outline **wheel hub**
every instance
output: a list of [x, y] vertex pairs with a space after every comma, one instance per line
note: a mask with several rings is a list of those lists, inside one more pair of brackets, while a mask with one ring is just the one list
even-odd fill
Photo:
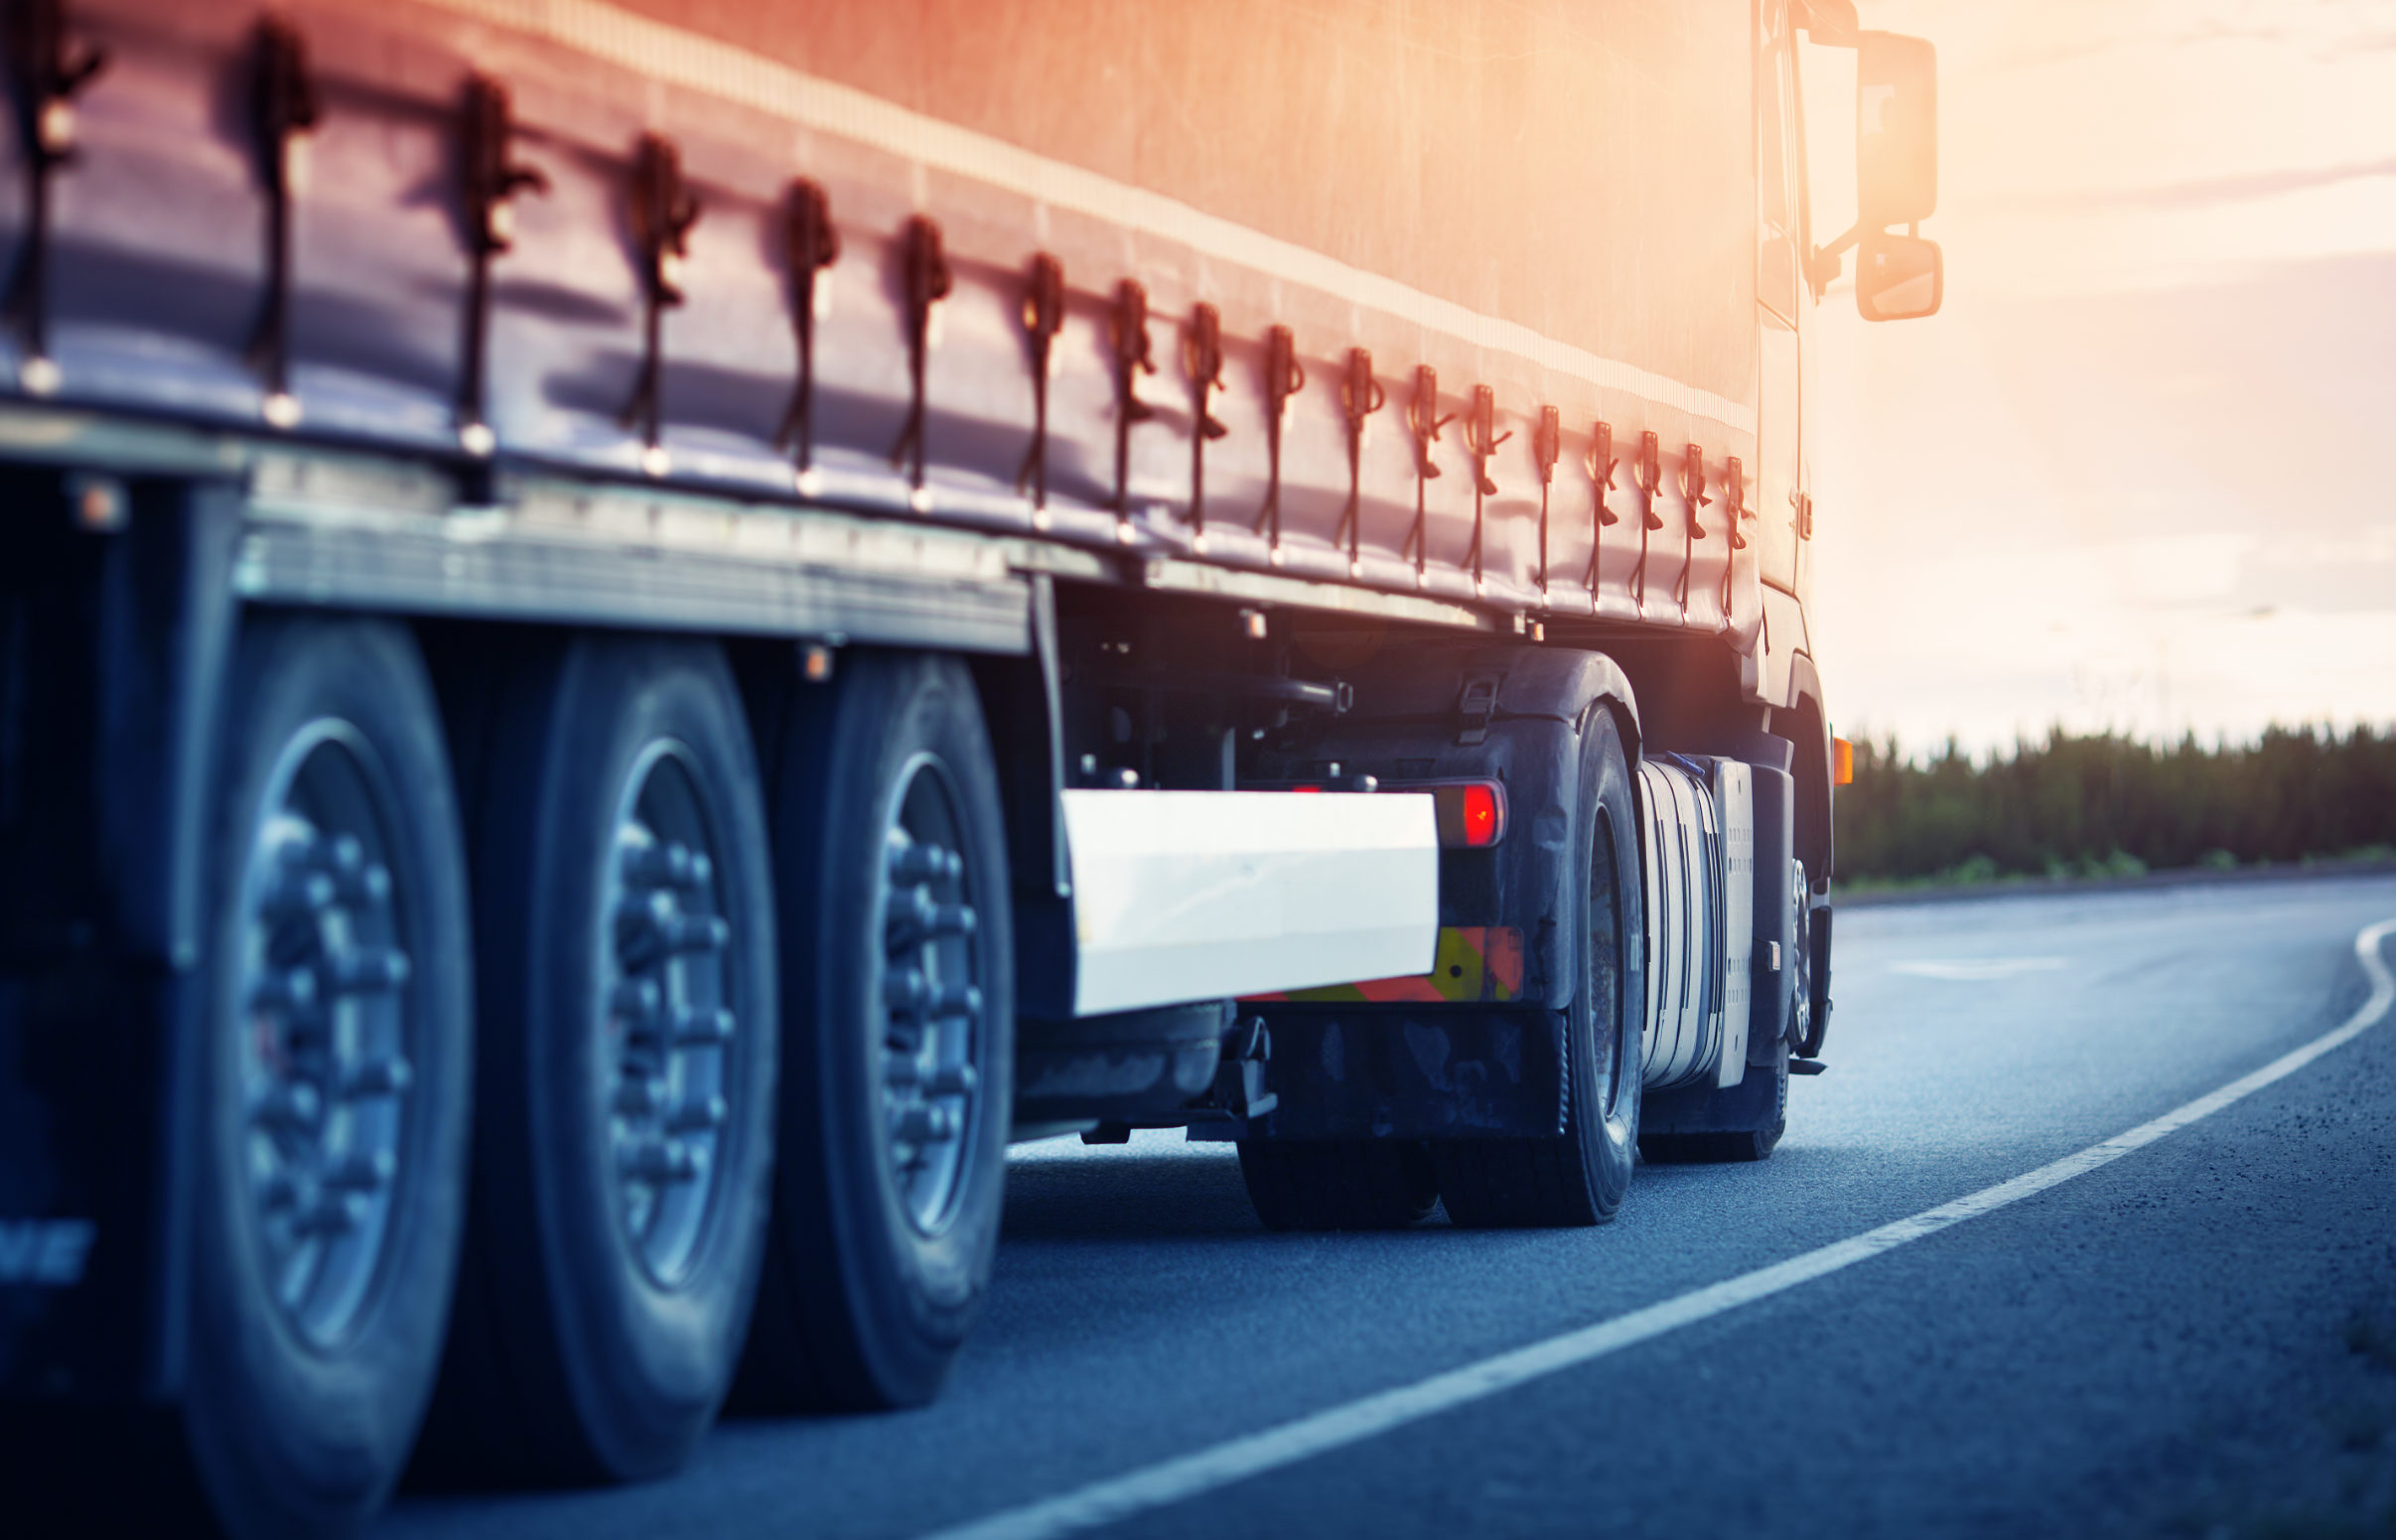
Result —
[[976, 1057], [984, 994], [980, 986], [978, 928], [952, 791], [938, 763], [925, 759], [911, 768], [885, 837], [882, 1097], [889, 1179], [911, 1222], [927, 1235], [943, 1226], [961, 1190], [980, 1094]]
[[652, 1277], [668, 1285], [686, 1274], [699, 1247], [721, 1169], [727, 1118], [727, 1072], [737, 1022], [731, 1004], [731, 924], [722, 914], [709, 829], [688, 754], [677, 745], [658, 745], [637, 765], [620, 806], [603, 906], [605, 990], [612, 1080], [607, 1101], [609, 1136], [625, 1233]]
[[370, 751], [347, 724], [321, 723], [295, 737], [269, 782], [244, 872], [240, 1077], [247, 1115], [243, 1143], [251, 1212], [269, 1288], [290, 1325], [317, 1346], [334, 1344], [356, 1319], [368, 1296], [385, 1247], [393, 1189], [402, 1179], [403, 1125], [414, 1069], [406, 1050], [413, 1034], [406, 986], [412, 974], [389, 870]]

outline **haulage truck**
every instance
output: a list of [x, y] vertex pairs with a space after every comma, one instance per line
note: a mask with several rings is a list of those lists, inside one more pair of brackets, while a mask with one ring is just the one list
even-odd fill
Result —
[[[1868, 320], [1936, 310], [1934, 56], [1925, 42], [1861, 29], [1849, 0], [1526, 0], [1507, 6], [1061, 0], [10, 0], [0, 253], [0, 1418], [28, 1482], [96, 1450], [109, 1486], [187, 1501], [238, 1536], [346, 1533], [410, 1470], [478, 1478], [618, 1481], [673, 1470], [723, 1406], [883, 1408], [932, 1397], [969, 1331], [993, 1264], [1009, 1141], [1171, 1127], [1233, 1144], [1259, 1218], [1273, 1228], [1589, 1225], [1617, 1212], [1638, 1162], [1764, 1158], [1828, 1027], [1834, 741], [1808, 635], [1814, 511], [1804, 391], [1817, 304], [1847, 264]], [[1813, 227], [1799, 60], [1835, 50], [1857, 80], [1857, 222]]]

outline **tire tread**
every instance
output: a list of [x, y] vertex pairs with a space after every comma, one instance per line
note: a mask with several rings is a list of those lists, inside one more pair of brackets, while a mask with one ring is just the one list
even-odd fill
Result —
[[1407, 1228], [1426, 1218], [1439, 1201], [1434, 1166], [1426, 1148], [1415, 1144], [1358, 1140], [1281, 1141], [1259, 1139], [1240, 1142], [1239, 1152], [1243, 1178], [1258, 1217], [1268, 1229], [1283, 1231], [1353, 1231]]

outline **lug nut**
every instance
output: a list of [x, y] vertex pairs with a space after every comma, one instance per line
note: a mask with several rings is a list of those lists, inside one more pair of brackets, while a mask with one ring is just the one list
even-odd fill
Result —
[[661, 993], [655, 981], [645, 978], [628, 978], [615, 985], [610, 996], [610, 1010], [613, 1015], [636, 1024], [658, 1015], [661, 1004]]
[[413, 1084], [412, 1064], [403, 1056], [391, 1055], [360, 1063], [351, 1071], [343, 1083], [342, 1094], [346, 1101], [404, 1094]]
[[620, 868], [627, 886], [646, 888], [669, 887], [690, 890], [704, 890], [712, 884], [712, 863], [708, 856], [679, 842], [629, 846], [626, 850]]
[[920, 1146], [927, 1144], [949, 1142], [958, 1137], [960, 1130], [958, 1117], [947, 1109], [917, 1103], [909, 1105], [901, 1112], [893, 1133], [900, 1142]]
[[701, 1048], [722, 1047], [734, 1037], [736, 1022], [731, 1011], [718, 1008], [683, 1007], [675, 1011], [671, 1034], [672, 1045], [681, 1048]]
[[896, 847], [890, 852], [888, 869], [891, 882], [896, 886], [918, 886], [927, 882], [958, 879], [963, 874], [962, 856], [935, 844], [918, 842]]
[[647, 1142], [626, 1149], [620, 1159], [620, 1172], [626, 1180], [653, 1185], [695, 1181], [705, 1167], [705, 1154], [678, 1140], [668, 1139]]
[[327, 958], [327, 984], [331, 992], [338, 995], [387, 992], [403, 986], [411, 976], [412, 966], [406, 954], [394, 948], [370, 945], [360, 945], [343, 949]]
[[888, 931], [888, 949], [897, 952], [907, 951], [932, 940], [950, 936], [969, 936], [977, 930], [977, 915], [971, 906], [939, 904], [921, 887], [914, 890], [912, 902], [893, 904]]
[[272, 971], [262, 976], [252, 994], [251, 1003], [256, 1008], [295, 1014], [306, 1014], [314, 1009], [318, 997], [316, 976], [311, 968], [289, 968]]
[[353, 1156], [322, 1180], [326, 1189], [337, 1191], [370, 1191], [380, 1190], [390, 1182], [395, 1172], [395, 1160], [388, 1151], [377, 1151], [368, 1156]]
[[323, 1111], [322, 1097], [314, 1085], [301, 1080], [289, 1080], [277, 1084], [261, 1097], [253, 1110], [253, 1120], [267, 1127], [298, 1131], [310, 1130], [320, 1121]]
[[302, 1235], [334, 1236], [347, 1233], [362, 1223], [366, 1215], [368, 1201], [362, 1194], [352, 1191], [330, 1192], [296, 1220], [295, 1227]]
[[262, 915], [272, 924], [309, 917], [331, 907], [335, 903], [336, 889], [333, 880], [325, 874], [302, 869], [286, 872], [261, 907]]

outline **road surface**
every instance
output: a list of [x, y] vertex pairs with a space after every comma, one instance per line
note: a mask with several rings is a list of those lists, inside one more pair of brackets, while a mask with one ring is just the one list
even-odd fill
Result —
[[[1018, 1149], [991, 1308], [941, 1403], [904, 1416], [726, 1423], [681, 1477], [629, 1491], [403, 1497], [376, 1537], [874, 1537], [929, 1534], [996, 1517], [982, 1534], [1300, 1535], [2096, 1535], [2396, 1534], [2396, 1020], [2387, 1020], [2205, 1117], [1999, 1207], [1986, 1191], [2161, 1118], [2368, 1014], [2373, 983], [2355, 954], [2358, 931], [2396, 915], [2396, 879], [2366, 878], [1873, 909], [1840, 916], [1828, 1074], [1792, 1086], [1790, 1135], [1762, 1167], [1641, 1169], [1621, 1218], [1596, 1230], [1488, 1234], [1432, 1223], [1402, 1234], [1282, 1237], [1256, 1226], [1230, 1149], [1154, 1133], [1113, 1149], [1060, 1141]], [[1811, 1254], [1844, 1262], [1776, 1292], [1734, 1282]], [[1963, 1200], [1968, 1217], [1882, 1250], [1891, 1224]], [[1820, 1250], [1880, 1231], [1861, 1256]], [[1225, 1443], [1293, 1423], [1276, 1441]]]

